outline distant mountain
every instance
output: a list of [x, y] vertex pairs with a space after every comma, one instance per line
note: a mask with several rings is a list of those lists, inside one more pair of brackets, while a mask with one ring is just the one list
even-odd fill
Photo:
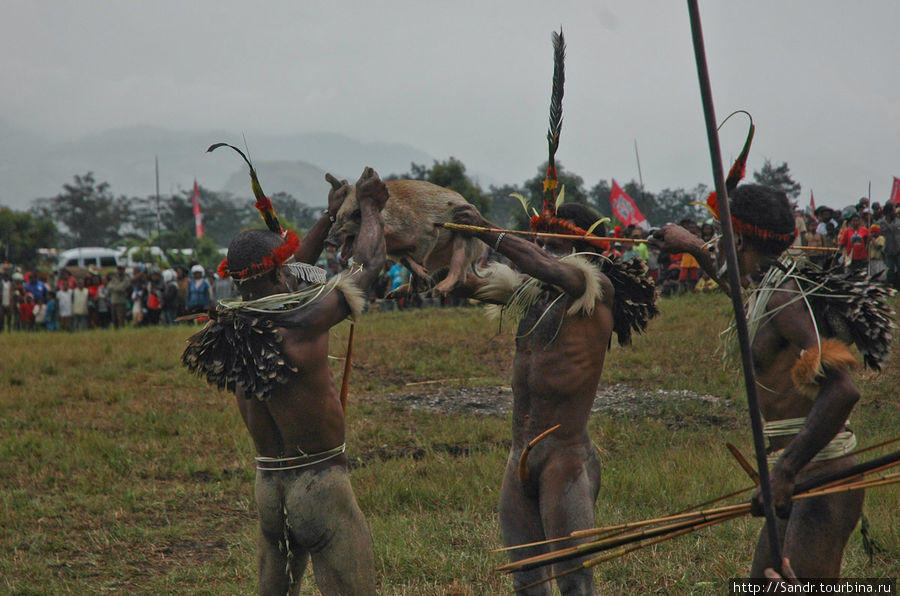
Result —
[[[327, 203], [327, 194], [330, 186], [325, 179], [325, 171], [311, 164], [301, 161], [294, 162], [284, 161], [262, 161], [254, 163], [264, 192], [269, 196], [279, 192], [285, 192], [307, 205], [324, 207]], [[236, 197], [250, 200], [252, 196], [248, 171], [245, 166], [231, 175], [221, 190], [229, 193]], [[279, 205], [275, 204], [276, 212]]]
[[[156, 186], [154, 160], [159, 160], [159, 187], [161, 195], [169, 195], [191, 187], [195, 178], [201, 185], [214, 190], [229, 190], [239, 197], [250, 195], [246, 168], [238, 155], [220, 151], [207, 155], [206, 147], [222, 140], [243, 148], [242, 136], [234, 131], [175, 131], [151, 127], [134, 127], [112, 130], [71, 141], [53, 141], [0, 120], [0, 204], [20, 210], [30, 208], [32, 199], [55, 196], [77, 175], [93, 172], [96, 180], [108, 182], [114, 194], [142, 198], [154, 195]], [[359, 141], [339, 134], [319, 133], [268, 135], [247, 132], [246, 137], [252, 159], [259, 170], [263, 188], [270, 194], [283, 191], [312, 206], [324, 206], [327, 194], [324, 171], [353, 181], [367, 164], [384, 176], [409, 172], [411, 162], [430, 165], [435, 159], [422, 150], [403, 144]]]

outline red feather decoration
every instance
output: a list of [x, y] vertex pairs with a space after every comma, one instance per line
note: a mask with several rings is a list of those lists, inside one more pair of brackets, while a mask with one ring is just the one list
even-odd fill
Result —
[[292, 257], [296, 253], [300, 246], [300, 240], [298, 236], [295, 232], [288, 230], [285, 235], [284, 242], [273, 250], [270, 254], [262, 258], [261, 263], [255, 263], [241, 270], [236, 271], [232, 271], [227, 268], [227, 259], [220, 264], [218, 272], [223, 278], [230, 275], [233, 279], [244, 280], [258, 276], [279, 267]]

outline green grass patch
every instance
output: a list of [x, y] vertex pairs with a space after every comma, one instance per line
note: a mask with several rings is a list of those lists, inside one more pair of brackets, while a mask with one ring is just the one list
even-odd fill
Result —
[[[0, 594], [246, 594], [256, 591], [253, 447], [230, 395], [216, 391], [182, 369], [178, 360], [191, 327], [0, 336]], [[438, 387], [508, 386], [514, 347], [510, 328], [485, 319], [480, 308], [385, 312], [364, 317], [357, 327], [347, 436], [352, 482], [375, 539], [379, 592], [387, 595], [500, 594], [509, 590], [509, 578], [492, 572], [505, 556], [491, 551], [500, 545], [496, 509], [509, 442], [509, 416], [442, 413], [412, 409], [387, 394], [399, 391], [429, 392]], [[729, 323], [730, 303], [721, 295], [692, 295], [662, 301], [662, 315], [628, 349], [612, 346], [602, 379], [603, 385], [626, 384], [646, 396], [622, 411], [593, 413], [588, 428], [602, 455], [603, 482], [596, 509], [598, 524], [616, 523], [662, 515], [750, 484], [723, 445], [733, 441], [748, 457], [752, 450], [740, 372], [723, 365], [719, 334]], [[749, 518], [722, 524], [598, 567], [595, 573], [601, 593], [722, 593], [726, 578], [746, 574], [761, 521]], [[868, 491], [866, 513], [881, 549], [870, 560], [856, 531], [845, 553], [844, 575], [858, 577], [895, 576], [900, 564], [900, 490], [891, 487]], [[863, 447], [898, 435], [900, 366], [896, 357], [882, 373], [856, 375], [863, 396], [852, 417]], [[720, 398], [712, 401], [655, 398], [658, 389], [691, 391]], [[343, 323], [332, 331], [331, 355], [343, 357], [349, 325]], [[309, 573], [301, 594], [318, 593]], [[336, 378], [341, 374], [342, 360], [331, 362]]]

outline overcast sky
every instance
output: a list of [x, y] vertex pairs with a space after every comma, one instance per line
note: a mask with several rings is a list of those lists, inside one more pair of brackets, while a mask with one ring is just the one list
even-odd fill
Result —
[[[650, 192], [712, 182], [686, 4], [678, 1], [395, 1], [354, 2], [190, 0], [118, 1], [0, 0], [0, 119], [54, 137], [70, 138], [128, 125], [143, 124], [173, 129], [343, 133], [363, 141], [405, 142], [442, 159], [452, 155], [498, 182], [519, 183], [533, 176], [546, 156], [545, 139], [552, 69], [551, 31], [562, 26], [568, 43], [563, 133], [557, 158], [591, 187], [599, 178], [637, 179], [636, 142], [645, 186]], [[700, 5], [718, 119], [739, 108], [751, 112], [758, 127], [748, 171], [758, 170], [764, 159], [788, 163], [794, 179], [804, 185], [800, 203], [807, 205], [811, 188], [818, 204], [846, 205], [867, 194], [870, 181], [873, 201], [887, 200], [893, 175], [900, 176], [900, 3], [896, 0], [702, 2]], [[738, 154], [746, 129], [745, 121], [735, 118], [722, 131], [722, 152], [726, 161]]]

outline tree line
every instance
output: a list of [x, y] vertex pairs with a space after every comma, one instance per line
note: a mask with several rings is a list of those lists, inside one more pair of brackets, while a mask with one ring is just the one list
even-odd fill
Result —
[[[30, 267], [36, 265], [38, 248], [62, 249], [79, 246], [159, 246], [164, 249], [192, 248], [196, 259], [208, 267], [219, 260], [217, 249], [224, 246], [242, 229], [264, 226], [250, 200], [198, 186], [206, 237], [195, 239], [191, 189], [165, 197], [139, 197], [116, 196], [107, 182], [96, 180], [92, 172], [73, 177], [55, 197], [34, 199], [28, 211], [20, 212], [0, 206], [0, 259]], [[452, 157], [429, 165], [411, 163], [409, 172], [390, 175], [385, 178], [425, 180], [457, 191], [490, 219], [500, 225], [522, 229], [527, 225], [527, 216], [518, 199], [509, 196], [515, 193], [524, 196], [534, 208], [540, 209], [546, 163], [539, 166], [535, 176], [518, 185], [491, 186], [486, 190], [473, 181], [460, 160]], [[703, 183], [691, 189], [669, 188], [653, 193], [632, 179], [621, 186], [652, 225], [659, 225], [688, 218], [702, 220], [709, 217], [708, 211], [695, 203], [704, 201], [710, 189]], [[589, 188], [583, 178], [557, 162], [557, 170], [567, 201], [582, 203], [614, 221], [609, 202], [611, 180], [602, 179]], [[284, 226], [301, 233], [316, 221], [320, 211], [287, 193], [279, 192], [271, 197]], [[801, 186], [792, 179], [787, 164], [774, 165], [767, 159], [762, 168], [752, 174], [755, 182], [781, 188], [792, 200], [799, 196]]]

